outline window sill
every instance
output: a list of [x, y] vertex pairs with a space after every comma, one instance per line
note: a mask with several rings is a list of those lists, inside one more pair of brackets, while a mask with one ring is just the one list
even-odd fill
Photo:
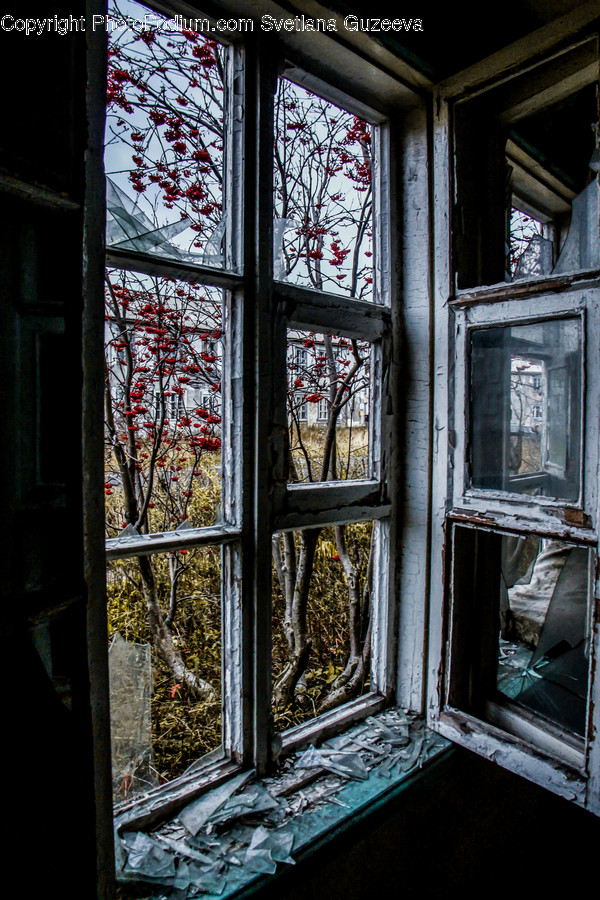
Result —
[[600, 271], [594, 268], [582, 270], [569, 275], [539, 276], [526, 279], [467, 288], [457, 289], [455, 293], [449, 300], [449, 305], [454, 308], [487, 302], [496, 302], [502, 300], [526, 298], [546, 292], [558, 293], [575, 288], [586, 288], [597, 287], [600, 280]]
[[[129, 830], [125, 816], [115, 820], [117, 880], [126, 890], [130, 884], [139, 898], [139, 886], [145, 886], [148, 898], [164, 898], [177, 895], [178, 899], [211, 896], [231, 898], [258, 887], [268, 878], [305, 855], [394, 793], [427, 763], [451, 746], [447, 740], [426, 728], [423, 720], [395, 708], [371, 717], [323, 743], [317, 751], [314, 746], [288, 757], [274, 776], [254, 782], [251, 771], [202, 795], [149, 833]], [[227, 800], [237, 786], [239, 793]]]

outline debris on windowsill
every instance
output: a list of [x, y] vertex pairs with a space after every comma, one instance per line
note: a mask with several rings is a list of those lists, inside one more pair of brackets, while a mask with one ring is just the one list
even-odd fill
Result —
[[197, 798], [150, 832], [128, 830], [117, 819], [115, 837], [116, 869], [123, 896], [127, 896], [127, 885], [135, 885], [135, 896], [140, 898], [140, 887], [148, 900], [193, 900], [197, 898], [227, 898], [254, 880], [277, 872], [281, 867], [294, 864], [294, 858], [333, 827], [361, 811], [446, 748], [450, 742], [427, 729], [422, 719], [398, 709], [387, 710], [316, 746], [286, 757], [276, 775], [256, 781], [253, 772], [244, 772]]

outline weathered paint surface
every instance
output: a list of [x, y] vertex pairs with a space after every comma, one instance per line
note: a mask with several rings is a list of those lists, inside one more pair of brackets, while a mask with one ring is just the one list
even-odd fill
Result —
[[[574, 13], [449, 79], [434, 91], [434, 203], [435, 266], [434, 289], [435, 319], [432, 532], [428, 683], [428, 722], [450, 739], [595, 812], [599, 813], [600, 751], [597, 722], [600, 696], [596, 666], [599, 648], [597, 599], [592, 605], [593, 633], [589, 702], [589, 728], [586, 741], [579, 742], [555, 729], [545, 731], [542, 722], [523, 718], [511, 710], [499, 711], [495, 726], [450, 707], [447, 699], [452, 673], [448, 671], [448, 648], [452, 643], [453, 598], [450, 591], [451, 547], [445, 545], [445, 524], [457, 523], [490, 531], [508, 531], [574, 541], [596, 552], [598, 543], [599, 419], [598, 352], [600, 329], [598, 272], [584, 272], [537, 279], [533, 282], [487, 285], [456, 291], [452, 259], [453, 229], [461, 231], [460, 214], [453, 218], [456, 189], [452, 164], [462, 147], [453, 145], [453, 117], [456, 104], [480, 95], [496, 85], [506, 86], [517, 72], [547, 56], [579, 83], [585, 84], [597, 81], [598, 63], [597, 38], [588, 36], [570, 56], [567, 43], [598, 14], [598, 4], [587, 3]], [[585, 368], [581, 375], [585, 394], [581, 456], [586, 461], [580, 503], [525, 497], [496, 491], [475, 490], [469, 485], [467, 467], [469, 449], [467, 442], [469, 392], [468, 357], [468, 328], [580, 314], [585, 322]], [[552, 74], [542, 85], [533, 85], [531, 102], [507, 89], [501, 115], [509, 122], [560, 97], [560, 84], [554, 91]], [[596, 599], [600, 594], [597, 582], [593, 587]]]

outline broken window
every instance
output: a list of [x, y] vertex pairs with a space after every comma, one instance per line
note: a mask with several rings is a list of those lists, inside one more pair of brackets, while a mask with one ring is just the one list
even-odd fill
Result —
[[[215, 270], [236, 267], [231, 208], [236, 195], [226, 174], [231, 168], [230, 144], [236, 141], [239, 128], [232, 122], [231, 49], [198, 33], [167, 28], [163, 17], [136, 3], [113, 0], [109, 14], [122, 25], [110, 32], [105, 162], [107, 174], [107, 270], [105, 284], [105, 477], [108, 613], [111, 653], [113, 775], [116, 803], [180, 775], [193, 762], [211, 750], [229, 757], [237, 746], [240, 697], [239, 631], [240, 527], [240, 398], [231, 373], [239, 370], [242, 348], [231, 339], [239, 329], [239, 298]], [[137, 694], [144, 697], [144, 715], [126, 701]], [[147, 724], [133, 743], [141, 720]], [[215, 271], [214, 283], [204, 276]]]
[[107, 179], [107, 244], [111, 249], [140, 252], [174, 260], [218, 266], [231, 266], [231, 254], [227, 255], [227, 192], [225, 184], [228, 154], [225, 123], [227, 48], [206, 37], [193, 37], [182, 30], [161, 28], [160, 17], [132, 0], [111, 0], [109, 12], [115, 25], [110, 33], [105, 164]]
[[[449, 355], [438, 354], [439, 374], [450, 379], [450, 394], [437, 393], [436, 417], [438, 469], [434, 509], [440, 509], [432, 564], [438, 575], [432, 619], [438, 683], [431, 682], [431, 724], [447, 736], [598, 812], [594, 783], [586, 774], [597, 751], [591, 720], [595, 713], [594, 581], [598, 547], [598, 356], [599, 304], [597, 100], [598, 35], [587, 33], [573, 47], [555, 44], [552, 52], [502, 74], [489, 59], [481, 69], [481, 83], [472, 72], [462, 73], [441, 88], [447, 105], [440, 115], [452, 145], [451, 272], [440, 293], [450, 312], [438, 308], [438, 338]], [[436, 560], [444, 541], [445, 570]], [[444, 615], [444, 629], [437, 634], [436, 615]], [[438, 178], [448, 179], [448, 168], [439, 167]], [[443, 327], [451, 337], [446, 347]]]
[[559, 54], [556, 60], [541, 63], [532, 71], [514, 77], [492, 90], [480, 92], [475, 98], [455, 104], [455, 142], [460, 151], [456, 158], [456, 218], [454, 234], [454, 261], [459, 289], [592, 269], [600, 262], [597, 231], [598, 199], [596, 128], [597, 119], [596, 84], [597, 47], [592, 37], [578, 47]]
[[[110, 14], [125, 25], [110, 34], [106, 145], [108, 266], [105, 287], [105, 485], [114, 762], [115, 801], [131, 803], [135, 793], [176, 778], [195, 760], [209, 778], [223, 778], [251, 761], [263, 773], [277, 755], [278, 743], [292, 748], [298, 726], [321, 733], [320, 716], [336, 727], [382, 708], [389, 696], [390, 504], [388, 470], [390, 433], [381, 428], [381, 396], [390, 383], [390, 259], [377, 250], [388, 241], [389, 201], [381, 192], [382, 161], [388, 171], [383, 117], [281, 60], [261, 85], [257, 102], [270, 124], [260, 132], [258, 161], [243, 147], [256, 139], [253, 70], [244, 66], [244, 51], [193, 30], [166, 28], [162, 16], [136, 3], [114, 0]], [[256, 177], [259, 203], [249, 186]]]
[[591, 553], [587, 547], [567, 541], [527, 534], [502, 534], [456, 525], [453, 531], [452, 624], [454, 638], [449, 661], [449, 704], [517, 734], [524, 734], [529, 725], [548, 730], [557, 753], [557, 738], [564, 735], [566, 757], [572, 760], [575, 749], [582, 758], [586, 732], [591, 651]]

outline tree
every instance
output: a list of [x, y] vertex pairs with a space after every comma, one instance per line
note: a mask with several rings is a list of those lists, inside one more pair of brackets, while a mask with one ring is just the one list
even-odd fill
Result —
[[[280, 225], [279, 278], [294, 280], [320, 291], [343, 292], [362, 299], [371, 298], [373, 281], [372, 250], [371, 130], [366, 123], [284, 79], [280, 79], [276, 101], [275, 182], [275, 207]], [[370, 377], [370, 345], [335, 335], [289, 332], [291, 346], [302, 350], [288, 356], [288, 431], [290, 481], [325, 481], [358, 476], [353, 467], [356, 445], [352, 435], [353, 417], [346, 417], [356, 397], [368, 393]], [[274, 683], [274, 701], [282, 709], [304, 700], [305, 678], [312, 648], [309, 623], [310, 586], [315, 570], [315, 554], [321, 534], [319, 528], [273, 536], [273, 557], [284, 607], [283, 630], [289, 654]], [[339, 525], [334, 528], [335, 552], [329, 555], [342, 567], [347, 599], [348, 646], [346, 663], [336, 677], [331, 677], [316, 706], [322, 712], [360, 693], [368, 679], [370, 658], [370, 602], [372, 575], [372, 542], [348, 541], [348, 526]], [[325, 406], [324, 422], [318, 435], [309, 429], [306, 407], [312, 405]], [[345, 461], [340, 460], [340, 442], [345, 442]], [[359, 441], [365, 441], [364, 427], [358, 430]]]
[[[219, 452], [221, 447], [218, 393], [221, 386], [221, 352], [214, 349], [221, 339], [221, 309], [219, 300], [200, 287], [156, 278], [109, 272], [106, 279], [107, 346], [105, 388], [106, 442], [107, 450], [105, 491], [110, 497], [117, 486], [121, 504], [109, 511], [107, 530], [110, 537], [126, 528], [142, 534], [152, 531], [165, 531], [189, 521], [196, 479], [206, 477], [205, 457]], [[152, 557], [138, 557], [140, 583], [147, 607], [156, 649], [171, 668], [176, 679], [185, 684], [197, 698], [214, 698], [214, 688], [194, 675], [184, 663], [173, 642], [171, 629], [177, 614], [178, 586], [189, 566], [185, 550], [170, 555], [168, 605], [164, 611]], [[194, 524], [212, 524], [210, 508]], [[197, 400], [199, 391], [216, 402]]]
[[[200, 483], [210, 479], [220, 456], [222, 337], [220, 292], [176, 281], [113, 271], [107, 275], [106, 403], [108, 536], [115, 536], [124, 526], [143, 533], [214, 522], [215, 510], [199, 510]], [[107, 167], [109, 174], [109, 244], [163, 256], [223, 264], [224, 71], [222, 51], [216, 43], [190, 31], [166, 32], [132, 23], [111, 40], [108, 90]], [[372, 242], [371, 131], [368, 124], [282, 78], [276, 99], [276, 130], [274, 146], [276, 278], [370, 300], [373, 288]], [[369, 678], [372, 559], [370, 528], [339, 525], [331, 534], [315, 529], [273, 536], [274, 572], [284, 608], [281, 646], [285, 647], [273, 693], [280, 710], [302, 703], [317, 621], [310, 621], [311, 582], [320, 579], [325, 561], [337, 563], [338, 573], [328, 584], [344, 589], [347, 625], [339, 641], [346, 659], [321, 679], [318, 710], [327, 709], [359, 693]], [[291, 332], [288, 368], [289, 456], [291, 480], [325, 481], [357, 476], [356, 457], [365, 454], [366, 429], [351, 411], [360, 400], [367, 419], [370, 376], [370, 346], [338, 335]], [[176, 678], [199, 700], [214, 697], [214, 687], [187, 667], [174, 639], [180, 590], [197, 552], [171, 554], [166, 575], [153, 557], [139, 557], [137, 574], [128, 573], [145, 598], [153, 644]], [[325, 413], [317, 426], [302, 422], [301, 408], [318, 407]], [[292, 350], [299, 345], [307, 352], [300, 368]]]

